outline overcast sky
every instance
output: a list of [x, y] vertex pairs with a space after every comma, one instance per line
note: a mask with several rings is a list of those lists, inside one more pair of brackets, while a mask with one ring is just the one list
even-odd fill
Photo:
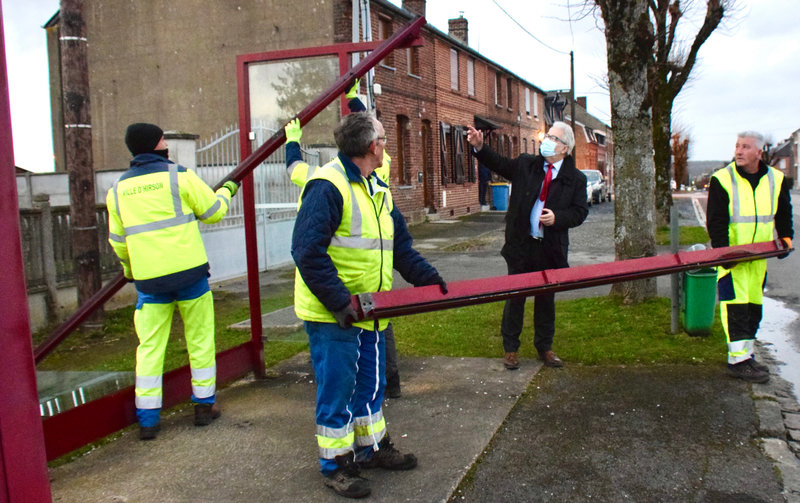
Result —
[[[800, 0], [737, 0], [738, 12], [704, 44], [690, 83], [685, 86], [676, 103], [673, 124], [689, 131], [691, 137], [690, 158], [694, 160], [723, 160], [731, 158], [737, 131], [757, 129], [778, 143], [800, 127], [800, 106], [796, 97], [800, 74]], [[608, 94], [605, 88], [605, 41], [594, 13], [582, 13], [583, 0], [428, 0], [426, 19], [446, 34], [448, 19], [462, 15], [469, 21], [469, 46], [544, 90], [569, 88], [569, 50], [574, 51], [576, 96], [586, 96], [590, 113], [608, 124], [610, 117]], [[49, 171], [53, 169], [45, 31], [41, 27], [59, 7], [59, 0], [6, 0], [2, 2], [16, 164], [35, 171]], [[682, 19], [683, 28], [694, 33], [700, 23], [705, 1], [695, 0], [695, 16]], [[400, 6], [402, 0], [389, 0]]]

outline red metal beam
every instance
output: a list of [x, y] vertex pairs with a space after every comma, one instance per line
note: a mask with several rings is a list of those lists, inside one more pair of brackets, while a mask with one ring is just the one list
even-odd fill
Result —
[[16, 189], [11, 120], [2, 11], [0, 4], [0, 192], [0, 252], [3, 261], [0, 270], [0, 289], [3, 293], [3, 300], [0, 304], [0, 344], [3, 349], [3, 363], [0, 367], [3, 399], [0, 405], [0, 502], [50, 502], [51, 498], [45, 455], [43, 431], [39, 416], [38, 399], [30, 333], [30, 322], [22, 254], [18, 201]]
[[582, 288], [651, 277], [728, 263], [746, 261], [777, 256], [788, 252], [781, 242], [769, 242], [656, 256], [560, 269], [552, 269], [538, 272], [470, 280], [448, 283], [448, 294], [443, 295], [438, 286], [429, 286], [355, 295], [351, 299], [352, 305], [360, 315], [358, 320], [394, 317], [470, 305]]

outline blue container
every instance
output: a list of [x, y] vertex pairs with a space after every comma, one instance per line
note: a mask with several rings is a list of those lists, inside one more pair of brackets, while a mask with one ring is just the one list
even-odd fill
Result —
[[501, 211], [507, 211], [508, 207], [509, 194], [510, 190], [510, 184], [506, 183], [491, 183], [492, 191], [493, 204], [496, 210]]

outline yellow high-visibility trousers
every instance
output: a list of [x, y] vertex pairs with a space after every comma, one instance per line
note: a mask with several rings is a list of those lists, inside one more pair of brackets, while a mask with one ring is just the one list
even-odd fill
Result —
[[186, 342], [191, 370], [192, 400], [199, 403], [213, 403], [215, 398], [216, 376], [213, 297], [205, 278], [200, 285], [193, 285], [188, 288], [169, 293], [149, 294], [140, 292], [134, 317], [134, 325], [139, 341], [136, 356], [136, 372], [135, 399], [138, 417], [142, 426], [151, 426], [157, 423], [162, 402], [162, 378], [165, 353], [176, 305], [184, 322]]
[[763, 291], [766, 278], [767, 263], [765, 259], [748, 262], [740, 262], [730, 269], [718, 266], [718, 292], [720, 304], [720, 315], [728, 346], [728, 364], [735, 364], [750, 359], [754, 354], [756, 334], [762, 317]]

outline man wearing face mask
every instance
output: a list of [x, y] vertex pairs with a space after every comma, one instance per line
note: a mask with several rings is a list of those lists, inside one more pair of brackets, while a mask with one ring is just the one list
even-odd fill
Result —
[[[565, 122], [555, 122], [542, 142], [539, 155], [524, 154], [512, 159], [501, 156], [483, 142], [483, 133], [469, 126], [467, 139], [474, 148], [478, 161], [511, 182], [512, 187], [506, 219], [505, 240], [501, 253], [506, 261], [509, 275], [568, 267], [568, 230], [581, 224], [588, 214], [586, 195], [586, 176], [576, 168], [574, 159], [570, 154], [575, 142], [571, 128]], [[552, 350], [555, 327], [555, 313], [554, 294], [535, 295], [534, 306], [534, 345], [540, 358], [547, 367], [563, 367], [563, 362]], [[525, 297], [506, 300], [501, 327], [504, 350], [503, 365], [510, 370], [519, 369], [518, 353], [524, 315]]]
[[183, 321], [191, 371], [192, 398], [195, 426], [206, 426], [221, 415], [215, 403], [216, 380], [214, 306], [208, 282], [209, 265], [197, 222], [215, 223], [224, 217], [239, 186], [235, 181], [227, 181], [216, 193], [194, 172], [169, 161], [166, 141], [160, 128], [154, 124], [134, 123], [127, 128], [125, 141], [133, 157], [130, 166], [108, 192], [109, 242], [121, 262], [125, 278], [135, 283], [137, 298], [134, 324], [139, 343], [136, 356], [135, 404], [141, 440], [153, 440], [158, 433], [162, 398], [162, 375], [164, 358], [176, 305]]

